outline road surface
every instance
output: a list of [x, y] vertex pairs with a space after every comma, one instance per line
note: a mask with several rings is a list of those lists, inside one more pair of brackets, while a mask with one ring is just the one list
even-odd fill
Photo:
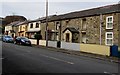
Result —
[[2, 73], [20, 73], [103, 73], [107, 74], [118, 73], [118, 64], [116, 63], [105, 61], [97, 59], [89, 58], [88, 57], [72, 55], [64, 53], [52, 51], [46, 48], [47, 49], [33, 47], [25, 46], [16, 45], [9, 43], [3, 43], [2, 48]]

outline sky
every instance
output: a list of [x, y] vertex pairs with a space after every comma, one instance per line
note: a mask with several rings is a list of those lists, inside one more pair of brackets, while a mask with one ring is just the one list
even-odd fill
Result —
[[[41, 17], [45, 17], [46, 13], [45, 15], [45, 9], [46, 11], [45, 6], [46, 0], [8, 0], [10, 1], [6, 0], [0, 0], [0, 17], [4, 17], [10, 15], [19, 15], [24, 16], [28, 19], [33, 20]], [[49, 10], [48, 14], [51, 15], [55, 15], [55, 14], [57, 15], [64, 14], [72, 12], [84, 10], [98, 7], [103, 6], [114, 4], [116, 4], [120, 1], [118, 0], [81, 0], [83, 1], [79, 0], [68, 0], [70, 1], [66, 0], [67, 1], [63, 0], [48, 0], [49, 9], [47, 10]]]

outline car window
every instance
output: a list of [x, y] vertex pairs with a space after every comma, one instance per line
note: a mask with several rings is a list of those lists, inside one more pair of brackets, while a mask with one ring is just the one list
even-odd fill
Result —
[[10, 36], [5, 36], [5, 38], [13, 38]]
[[15, 38], [18, 40], [21, 38], [19, 37]]
[[28, 40], [29, 40], [29, 39], [25, 37], [21, 37], [21, 39]]

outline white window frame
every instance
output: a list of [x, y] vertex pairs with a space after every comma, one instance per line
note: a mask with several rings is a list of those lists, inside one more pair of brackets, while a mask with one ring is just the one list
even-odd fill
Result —
[[[55, 25], [56, 28], [54, 29], [58, 30], [60, 25], [60, 21], [56, 21], [55, 24]], [[57, 23], [58, 23], [58, 24], [57, 25]]]
[[[113, 37], [113, 32], [106, 32], [105, 37], [105, 44], [108, 45], [113, 45], [113, 41], [114, 35]], [[111, 39], [112, 40], [112, 44], [108, 44], [107, 41], [107, 39]], [[112, 38], [107, 38], [108, 33], [109, 34], [112, 34]]]
[[[106, 29], [113, 29], [113, 16], [109, 16], [107, 17], [106, 18]], [[108, 27], [108, 23], [112, 23], [112, 27], [110, 28]], [[107, 21], [109, 20], [107, 19], [112, 18], [112, 21], [110, 22]]]

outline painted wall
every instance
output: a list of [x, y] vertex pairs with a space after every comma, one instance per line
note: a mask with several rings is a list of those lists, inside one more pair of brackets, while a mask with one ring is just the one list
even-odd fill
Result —
[[80, 51], [80, 44], [78, 43], [73, 43], [61, 42], [61, 48], [71, 50], [76, 51]]
[[38, 29], [37, 27], [36, 29], [36, 23], [39, 23], [40, 24], [40, 22], [33, 22], [32, 25], [33, 23], [33, 28], [30, 28], [31, 23], [28, 24], [28, 26], [27, 30], [30, 31], [39, 31], [40, 29], [40, 25]]
[[46, 40], [39, 40], [39, 45], [46, 46]]
[[110, 56], [110, 47], [108, 46], [100, 45], [96, 45], [92, 44], [94, 45], [90, 44], [80, 44], [80, 51], [83, 52], [91, 53], [96, 54], [108, 56]]
[[49, 47], [53, 47], [57, 48], [57, 41], [48, 41], [48, 45]]
[[[101, 45], [89, 44], [85, 44], [73, 43], [63, 42], [62, 40], [61, 44], [61, 48], [64, 49], [66, 49], [75, 51], [79, 51], [84, 52], [96, 54], [107, 56], [110, 56], [110, 47], [108, 46]], [[48, 46], [51, 47], [55, 47], [56, 49], [57, 45], [57, 41], [48, 41]], [[39, 45], [46, 46], [46, 40], [39, 40]], [[30, 39], [31, 43], [33, 44], [37, 44], [37, 41], [34, 39]]]
[[5, 31], [9, 31], [12, 30], [12, 26], [5, 26]]
[[29, 39], [31, 42], [31, 44], [37, 44], [37, 40], [33, 39]]
[[[39, 45], [46, 46], [46, 40], [39, 40]], [[36, 45], [37, 44], [37, 40], [35, 39], [29, 39], [31, 42], [31, 44], [35, 44]]]

